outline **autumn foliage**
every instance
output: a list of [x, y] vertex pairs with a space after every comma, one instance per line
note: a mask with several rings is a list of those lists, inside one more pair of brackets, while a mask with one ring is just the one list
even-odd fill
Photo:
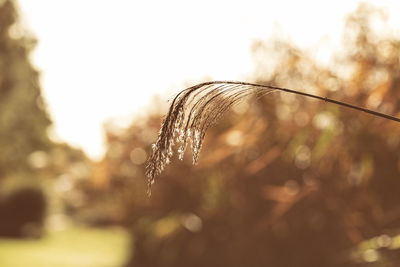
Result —
[[[94, 177], [97, 192], [96, 199], [119, 207], [113, 215], [131, 231], [133, 240], [131, 266], [349, 266], [367, 262], [378, 264], [384, 262], [399, 263], [400, 197], [400, 127], [398, 123], [322, 102], [284, 93], [275, 92], [261, 98], [252, 98], [231, 108], [216, 125], [208, 129], [197, 166], [193, 166], [189, 155], [181, 161], [174, 157], [154, 186], [151, 199], [146, 196], [145, 165], [162, 121], [159, 114], [138, 120], [125, 132], [108, 131], [108, 153], [98, 167], [100, 171]], [[385, 113], [400, 116], [400, 42], [392, 34], [383, 35], [375, 30], [372, 18], [384, 21], [384, 16], [367, 5], [362, 5], [347, 20], [343, 50], [328, 67], [316, 63], [312, 55], [281, 41], [258, 41], [253, 46], [256, 69], [252, 82], [296, 89], [366, 107]]]

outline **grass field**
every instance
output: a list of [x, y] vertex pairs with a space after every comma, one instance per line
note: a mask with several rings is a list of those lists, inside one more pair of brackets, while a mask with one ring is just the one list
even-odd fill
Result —
[[86, 267], [113, 267], [122, 266], [126, 260], [129, 249], [130, 241], [128, 233], [120, 228], [108, 228], [98, 229], [79, 227], [73, 227], [65, 230], [52, 232], [47, 234], [42, 239], [34, 240], [0, 239], [0, 267], [7, 267]]

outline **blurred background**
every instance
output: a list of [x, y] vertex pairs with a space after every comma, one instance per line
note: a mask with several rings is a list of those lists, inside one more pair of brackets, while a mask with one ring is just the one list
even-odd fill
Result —
[[11, 267], [38, 266], [266, 266], [400, 266], [400, 127], [397, 123], [333, 105], [288, 94], [274, 93], [258, 99], [249, 99], [231, 109], [216, 126], [208, 130], [198, 165], [192, 167], [190, 154], [182, 161], [175, 160], [157, 180], [151, 199], [146, 196], [145, 165], [171, 98], [187, 86], [210, 80], [240, 80], [290, 88], [350, 103], [400, 117], [400, 21], [397, 1], [342, 1], [338, 3], [317, 1], [266, 3], [255, 1], [237, 4], [226, 1], [193, 3], [186, 1], [102, 1], [0, 0], [0, 266]]

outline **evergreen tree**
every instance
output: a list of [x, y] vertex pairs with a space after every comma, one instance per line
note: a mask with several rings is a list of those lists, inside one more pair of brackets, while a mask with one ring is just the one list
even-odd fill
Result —
[[12, 34], [16, 29], [20, 30], [17, 23], [18, 15], [14, 1], [10, 0], [0, 1], [0, 152], [0, 180], [9, 177], [30, 176], [34, 175], [28, 162], [29, 155], [33, 152], [39, 150], [47, 151], [50, 147], [51, 143], [47, 135], [47, 129], [51, 122], [45, 109], [39, 83], [39, 73], [34, 68], [29, 60], [29, 54], [35, 44], [35, 40], [26, 34], [19, 36]]

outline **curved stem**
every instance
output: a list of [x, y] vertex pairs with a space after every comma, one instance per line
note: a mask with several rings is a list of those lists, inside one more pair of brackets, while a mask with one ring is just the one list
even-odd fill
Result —
[[304, 96], [335, 104], [342, 106], [360, 111], [371, 114], [372, 115], [384, 118], [390, 120], [398, 122], [400, 122], [400, 118], [399, 118], [389, 115], [368, 109], [353, 105], [345, 102], [339, 101], [325, 97], [323, 97], [298, 91], [290, 89], [279, 87], [252, 83], [235, 81], [209, 81], [211, 82], [206, 82], [201, 84], [201, 86], [203, 85], [218, 84], [224, 83], [225, 84], [230, 84], [245, 85], [263, 88], [273, 89], [286, 92]]

